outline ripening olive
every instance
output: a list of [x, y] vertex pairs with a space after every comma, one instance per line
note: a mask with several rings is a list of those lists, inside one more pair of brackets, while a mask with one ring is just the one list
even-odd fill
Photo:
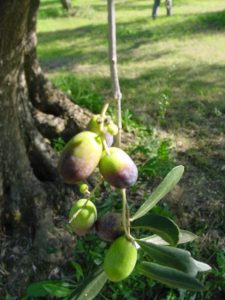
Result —
[[136, 166], [132, 159], [125, 153], [122, 149], [114, 147], [111, 147], [109, 150], [110, 154], [108, 155], [105, 150], [102, 155], [102, 157], [99, 163], [99, 169], [101, 173], [105, 180], [109, 182], [112, 186], [119, 188], [125, 188], [129, 186], [134, 184], [136, 182], [138, 175], [138, 171]]
[[96, 232], [100, 239], [111, 242], [124, 233], [124, 231], [122, 225], [122, 219], [121, 214], [112, 212], [108, 212], [97, 220], [95, 224], [95, 226]]
[[61, 155], [59, 162], [59, 171], [65, 182], [71, 184], [80, 182], [89, 177], [93, 172], [97, 166], [101, 157], [102, 153], [102, 142], [100, 137], [95, 133], [89, 131], [85, 131], [78, 134], [71, 139], [66, 145]]

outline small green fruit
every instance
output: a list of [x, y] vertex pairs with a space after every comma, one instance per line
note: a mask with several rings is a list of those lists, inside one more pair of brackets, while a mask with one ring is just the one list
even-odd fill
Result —
[[87, 184], [81, 184], [79, 189], [80, 193], [84, 194], [88, 192], [89, 190], [89, 188]]
[[89, 200], [83, 209], [82, 207], [87, 200], [88, 199], [81, 199], [76, 202], [75, 203], [72, 207], [69, 214], [69, 219], [70, 221], [80, 208], [81, 210], [77, 217], [72, 220], [71, 225], [72, 228], [75, 233], [80, 236], [84, 235], [90, 231], [90, 230], [93, 226], [97, 218], [97, 211], [95, 206], [93, 202]]
[[116, 136], [118, 133], [118, 126], [116, 124], [112, 123], [110, 123], [107, 127], [107, 129], [108, 133], [112, 135], [112, 136]]
[[132, 272], [136, 264], [137, 258], [137, 250], [133, 242], [129, 241], [125, 236], [121, 236], [114, 241], [107, 252], [104, 261], [104, 265], [103, 263], [104, 270], [109, 280], [116, 282], [120, 281], [128, 277]]
[[[113, 136], [109, 133], [106, 131], [105, 126], [108, 126], [108, 124], [111, 120], [111, 118], [110, 117], [106, 115], [104, 118], [99, 114], [97, 114], [92, 117], [88, 125], [88, 130], [94, 132], [99, 135], [102, 134], [105, 138], [106, 142], [109, 148], [113, 143]], [[101, 126], [103, 122], [103, 131], [104, 133], [101, 132]]]
[[136, 166], [133, 161], [122, 149], [114, 147], [111, 147], [109, 150], [110, 154], [109, 155], [104, 151], [101, 159], [99, 165], [99, 169], [101, 173], [105, 180], [109, 182], [112, 186], [119, 188], [124, 188], [128, 187], [136, 182], [138, 175], [138, 171]]
[[88, 126], [88, 130], [89, 130], [98, 134], [102, 133], [101, 132], [101, 125], [104, 121], [101, 115], [99, 114], [95, 115], [94, 115], [89, 122]]
[[71, 184], [77, 183], [84, 180], [90, 176], [94, 171], [98, 164], [102, 154], [102, 142], [100, 137], [95, 133], [89, 131], [85, 131], [78, 134], [71, 139], [66, 145], [61, 155], [59, 162], [59, 171], [61, 175], [66, 183]]
[[124, 234], [124, 231], [122, 225], [122, 219], [121, 214], [112, 212], [108, 212], [97, 220], [95, 224], [96, 233], [100, 239], [111, 242], [123, 234]]

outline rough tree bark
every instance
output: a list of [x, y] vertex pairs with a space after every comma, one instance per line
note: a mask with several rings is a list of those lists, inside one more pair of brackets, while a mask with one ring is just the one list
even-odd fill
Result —
[[32, 280], [47, 276], [53, 267], [62, 263], [69, 257], [74, 246], [74, 239], [65, 229], [63, 221], [72, 201], [77, 198], [76, 189], [64, 185], [57, 173], [57, 154], [53, 151], [49, 140], [62, 135], [67, 140], [77, 132], [85, 127], [90, 113], [73, 104], [67, 97], [55, 89], [48, 80], [44, 77], [36, 56], [36, 16], [40, 0], [5, 0], [0, 3], [0, 137], [0, 274], [0, 299], [4, 299], [7, 290], [16, 299], [20, 297], [29, 280]]

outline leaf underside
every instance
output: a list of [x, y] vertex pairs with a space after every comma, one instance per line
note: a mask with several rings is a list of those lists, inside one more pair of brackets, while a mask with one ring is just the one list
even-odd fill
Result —
[[198, 269], [195, 263], [194, 264], [194, 259], [192, 258], [190, 252], [186, 251], [187, 250], [180, 249], [173, 247], [168, 246], [156, 245], [151, 243], [147, 243], [143, 241], [138, 240], [137, 242], [140, 246], [149, 256], [149, 257], [157, 263], [161, 265], [162, 265], [176, 269], [192, 276], [196, 276], [198, 271]]
[[178, 270], [172, 268], [159, 265], [159, 264], [147, 262], [142, 262], [137, 268], [140, 273], [154, 280], [156, 280], [170, 287], [175, 288], [181, 288], [189, 290], [198, 291], [204, 290], [203, 289], [203, 285], [195, 278]]
[[178, 243], [179, 239], [179, 229], [175, 222], [174, 222], [170, 219], [169, 218], [154, 214], [148, 214], [139, 219], [136, 220], [131, 223], [131, 227], [135, 229], [143, 229], [151, 231], [151, 232], [156, 234], [162, 238], [165, 241], [171, 245], [175, 246]]

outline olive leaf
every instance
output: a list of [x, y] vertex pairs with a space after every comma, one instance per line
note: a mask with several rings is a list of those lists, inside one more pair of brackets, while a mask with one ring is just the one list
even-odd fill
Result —
[[149, 257], [157, 263], [161, 265], [167, 266], [178, 270], [188, 274], [188, 275], [195, 276], [197, 275], [198, 269], [189, 251], [168, 246], [157, 245], [138, 240], [137, 241], [137, 242], [140, 246], [149, 256]]
[[70, 300], [91, 300], [95, 298], [99, 293], [105, 284], [107, 280], [107, 277], [102, 267], [102, 266], [99, 268], [85, 279], [75, 291], [74, 291], [72, 296]]
[[143, 216], [150, 210], [168, 193], [172, 190], [179, 181], [182, 176], [184, 171], [184, 167], [181, 165], [172, 169], [158, 186], [149, 197], [138, 210], [131, 219], [131, 221], [133, 221]]
[[155, 233], [168, 243], [174, 246], [178, 243], [179, 239], [179, 229], [176, 223], [169, 218], [155, 214], [148, 214], [141, 218], [136, 220], [135, 221], [131, 223], [131, 227], [135, 229], [143, 229], [151, 231], [153, 233]]
[[[193, 241], [194, 240], [197, 238], [198, 238], [198, 236], [191, 232], [185, 230], [179, 229], [179, 239], [177, 244], [182, 244]], [[169, 243], [163, 239], [163, 238], [156, 234], [153, 234], [153, 235], [139, 239], [142, 241], [144, 241], [148, 243], [151, 243], [159, 245], [169, 245]], [[137, 248], [141, 248], [140, 247], [137, 243]]]
[[64, 298], [69, 296], [72, 292], [72, 288], [70, 284], [66, 282], [57, 281], [49, 280], [45, 280], [47, 281], [42, 281], [30, 284], [27, 289], [26, 293], [26, 297], [30, 297], [35, 298], [45, 297], [49, 296], [57, 298]]
[[154, 280], [156, 280], [173, 288], [181, 288], [189, 290], [198, 291], [199, 291], [203, 290], [203, 286], [200, 282], [200, 281], [193, 277], [181, 271], [154, 263], [143, 261], [137, 268], [138, 271], [142, 274]]
[[197, 267], [199, 272], [204, 272], [209, 271], [211, 270], [211, 266], [210, 266], [207, 264], [200, 261], [198, 261], [194, 259], [194, 263], [196, 264], [196, 268]]

